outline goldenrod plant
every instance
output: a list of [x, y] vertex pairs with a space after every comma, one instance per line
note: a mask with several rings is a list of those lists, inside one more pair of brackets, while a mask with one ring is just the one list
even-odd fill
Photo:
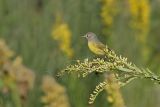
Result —
[[[107, 46], [105, 50], [104, 49], [105, 54], [104, 58], [86, 59], [82, 60], [84, 61], [77, 60], [77, 63], [72, 65], [67, 66], [67, 67], [57, 74], [60, 76], [64, 74], [65, 73], [77, 73], [78, 77], [85, 77], [94, 72], [103, 73], [101, 74], [109, 75], [113, 74], [115, 77], [114, 81], [118, 83], [120, 87], [124, 86], [128, 83], [135, 79], [140, 79], [144, 78], [149, 79], [153, 81], [156, 83], [160, 84], [160, 80], [159, 76], [158, 76], [152, 72], [147, 68], [144, 68], [138, 67], [133, 63], [128, 61], [127, 58], [120, 56], [122, 55], [118, 56], [113, 50], [108, 50]], [[104, 79], [104, 81], [99, 83], [96, 87], [92, 94], [90, 95], [89, 102], [90, 104], [94, 102], [98, 94], [105, 89], [105, 87], [109, 86], [111, 87], [112, 87], [112, 85], [110, 86], [110, 83], [108, 80]]]
[[56, 16], [56, 20], [54, 25], [53, 27], [52, 34], [52, 38], [57, 41], [59, 42], [59, 46], [60, 50], [66, 54], [69, 58], [72, 58], [73, 56], [73, 49], [71, 47], [71, 38], [72, 34], [70, 29], [67, 23], [62, 20], [62, 16], [58, 14]]
[[22, 64], [22, 59], [21, 57], [17, 57], [12, 63], [13, 68], [11, 70], [13, 71], [9, 74], [14, 77], [18, 88], [19, 94], [20, 92], [20, 97], [22, 101], [23, 104], [26, 100], [28, 95], [28, 93], [29, 91], [33, 89], [34, 85], [35, 77], [35, 75], [33, 71]]
[[130, 25], [132, 29], [136, 32], [135, 35], [136, 38], [142, 47], [141, 50], [142, 48], [142, 54], [145, 60], [146, 60], [149, 54], [149, 50], [150, 51], [148, 46], [147, 45], [147, 39], [150, 28], [150, 18], [151, 10], [150, 1], [148, 0], [128, 0], [129, 6], [130, 8], [129, 9], [131, 17]]
[[103, 24], [104, 24], [105, 28], [103, 31], [105, 32], [103, 33], [109, 33], [111, 27], [113, 26], [114, 18], [116, 16], [117, 12], [117, 7], [116, 9], [117, 5], [115, 4], [117, 4], [116, 0], [101, 0], [102, 5], [101, 10], [100, 16], [101, 16]]
[[143, 35], [143, 36], [139, 36], [139, 37], [141, 41], [145, 41], [146, 37], [144, 37], [148, 35], [145, 35], [148, 33], [150, 22], [150, 13], [151, 9], [150, 5], [149, 0], [128, 0], [130, 8], [130, 12], [132, 20], [131, 19], [131, 23], [130, 25], [134, 28], [140, 31]]
[[43, 107], [70, 107], [68, 99], [65, 88], [56, 82], [56, 80], [52, 77], [48, 75], [46, 75], [43, 77], [42, 84], [42, 89], [44, 94], [41, 99], [45, 106]]
[[0, 64], [3, 64], [5, 60], [6, 61], [9, 57], [10, 59], [13, 55], [15, 53], [8, 48], [10, 47], [8, 47], [3, 39], [0, 39]]
[[104, 90], [105, 90], [107, 94], [107, 98], [106, 98], [109, 103], [111, 106], [112, 107], [125, 107], [124, 101], [120, 91], [120, 87], [114, 75], [115, 74], [107, 74], [105, 75], [104, 76], [104, 80], [105, 80], [104, 82], [100, 82], [100, 84], [98, 84], [92, 94], [90, 94], [89, 103], [90, 104], [92, 104], [94, 101], [96, 97], [99, 93], [100, 92]]
[[108, 75], [104, 75], [105, 77], [103, 78], [107, 80], [105, 81], [108, 81], [108, 84], [110, 84], [105, 86], [105, 91], [109, 94], [107, 96], [107, 100], [110, 104], [112, 107], [125, 107], [124, 101], [122, 95], [120, 91], [120, 87], [116, 80], [115, 76], [113, 75], [115, 74], [109, 74], [111, 75], [106, 74]]
[[[17, 59], [11, 60], [11, 59], [13, 56], [13, 52], [9, 49], [7, 45], [6, 45], [4, 40], [0, 39], [0, 73], [0, 91], [4, 96], [9, 95], [11, 95], [12, 102], [13, 102], [15, 107], [21, 107], [25, 102], [28, 95], [28, 93], [33, 87], [35, 76], [33, 72], [33, 71], [26, 67], [22, 64], [22, 58], [20, 57], [15, 58]], [[0, 98], [0, 100], [4, 101], [4, 100]], [[7, 102], [6, 100], [5, 102]]]

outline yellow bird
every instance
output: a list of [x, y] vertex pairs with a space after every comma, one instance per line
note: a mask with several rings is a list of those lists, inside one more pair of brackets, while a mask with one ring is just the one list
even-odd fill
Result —
[[84, 36], [82, 37], [85, 37], [88, 41], [88, 46], [90, 50], [94, 53], [98, 55], [105, 55], [105, 54], [104, 50], [108, 47], [106, 46], [101, 42], [100, 41], [97, 37], [96, 34], [92, 33], [94, 32], [89, 32]]

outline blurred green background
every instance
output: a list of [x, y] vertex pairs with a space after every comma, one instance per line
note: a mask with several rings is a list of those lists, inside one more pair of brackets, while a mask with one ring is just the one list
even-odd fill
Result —
[[[43, 75], [48, 74], [55, 77], [58, 82], [66, 87], [66, 89], [71, 107], [108, 107], [108, 105], [105, 92], [102, 92], [97, 98], [94, 104], [88, 105], [89, 94], [93, 91], [94, 87], [98, 84], [101, 78], [94, 75], [94, 74], [86, 78], [78, 78], [75, 76], [66, 75], [60, 78], [56, 77], [56, 74], [67, 65], [74, 62], [78, 59], [91, 58], [95, 56], [88, 49], [86, 40], [80, 37], [90, 31], [96, 33], [103, 43], [107, 43], [109, 47], [118, 53], [126, 57], [140, 67], [147, 67], [159, 75], [160, 65], [159, 67], [160, 59], [160, 17], [160, 0], [85, 0], [0, 0], [0, 37], [4, 39], [12, 50], [17, 54], [15, 55], [23, 57], [23, 64], [34, 70], [36, 75], [36, 79], [34, 89], [30, 91], [25, 107], [44, 107], [40, 98], [42, 95], [41, 86], [41, 79]], [[133, 81], [121, 89], [124, 100], [127, 107], [159, 107], [160, 103], [160, 87], [147, 80], [142, 80], [138, 79]], [[9, 107], [15, 107], [13, 106], [6, 106]]]

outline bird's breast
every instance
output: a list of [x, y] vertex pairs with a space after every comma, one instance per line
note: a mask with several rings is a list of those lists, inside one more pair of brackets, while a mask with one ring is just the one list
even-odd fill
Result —
[[94, 53], [98, 55], [104, 55], [104, 51], [97, 46], [99, 45], [93, 42], [88, 42], [88, 46], [90, 50]]

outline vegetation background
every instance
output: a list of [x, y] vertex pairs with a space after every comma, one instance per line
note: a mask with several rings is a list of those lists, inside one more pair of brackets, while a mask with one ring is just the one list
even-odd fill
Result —
[[[150, 68], [153, 72], [160, 74], [160, 43], [159, 45], [160, 37], [160, 11], [159, 13], [160, 5], [160, 0], [0, 0], [0, 37], [5, 40], [8, 46], [15, 54], [10, 60], [14, 59], [16, 56], [20, 56], [23, 60], [23, 64], [28, 68], [33, 70], [35, 77], [34, 85], [28, 92], [27, 97], [23, 103], [23, 107], [64, 107], [68, 106], [73, 107], [106, 107], [110, 106], [106, 98], [107, 94], [103, 92], [98, 96], [94, 104], [90, 105], [88, 103], [89, 94], [93, 91], [94, 88], [101, 79], [94, 74], [86, 78], [82, 79], [72, 75], [66, 75], [60, 78], [56, 78], [56, 74], [67, 65], [74, 62], [78, 59], [90, 58], [95, 56], [88, 49], [86, 40], [80, 37], [90, 31], [95, 32], [101, 40], [117, 53], [126, 57], [139, 66]], [[159, 107], [160, 103], [160, 85], [155, 85], [151, 82], [147, 80], [135, 80], [126, 86], [121, 88], [121, 90], [126, 107]], [[11, 88], [10, 91], [4, 92], [0, 84], [0, 107], [17, 107], [10, 102], [13, 102], [9, 95], [13, 92]], [[51, 97], [44, 98], [45, 89], [43, 83], [51, 86], [55, 86], [55, 90], [61, 88], [63, 93], [58, 94], [53, 100], [52, 97], [56, 95], [53, 90], [45, 94]], [[64, 105], [59, 105], [63, 103], [55, 103], [58, 105], [49, 105], [50, 102], [53, 102], [63, 94], [65, 94], [66, 102]], [[44, 78], [45, 75], [51, 75], [53, 78], [47, 76]], [[50, 79], [45, 83], [45, 78]], [[23, 74], [22, 79], [26, 76]], [[56, 79], [58, 83], [54, 83]], [[3, 78], [0, 77], [0, 78], [2, 82]], [[54, 87], [50, 87], [49, 89]]]

